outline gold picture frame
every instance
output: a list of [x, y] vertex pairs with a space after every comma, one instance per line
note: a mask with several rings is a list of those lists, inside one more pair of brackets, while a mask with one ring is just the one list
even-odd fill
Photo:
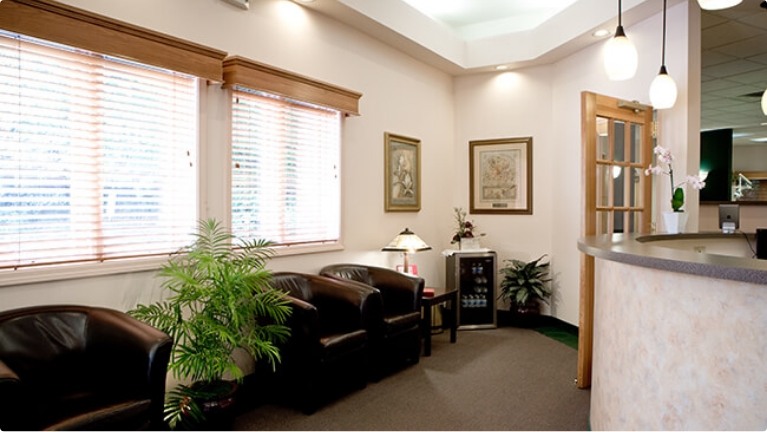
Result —
[[386, 212], [420, 212], [421, 199], [420, 140], [386, 132], [384, 136], [385, 172], [385, 200], [384, 204]]
[[532, 214], [533, 205], [532, 172], [532, 137], [512, 138], [469, 141], [470, 185], [470, 214]]

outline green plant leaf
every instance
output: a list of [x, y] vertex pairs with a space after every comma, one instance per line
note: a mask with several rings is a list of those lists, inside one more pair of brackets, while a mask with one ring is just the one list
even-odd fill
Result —
[[671, 202], [673, 211], [677, 212], [681, 211], [681, 208], [684, 204], [684, 190], [680, 187], [674, 190]]

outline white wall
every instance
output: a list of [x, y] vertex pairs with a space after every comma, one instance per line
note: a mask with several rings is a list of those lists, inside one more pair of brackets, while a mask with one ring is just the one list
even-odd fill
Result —
[[[273, 258], [270, 269], [315, 272], [325, 264], [346, 261], [392, 266], [402, 261], [399, 255], [380, 251], [403, 227], [409, 227], [434, 248], [411, 257], [429, 286], [444, 287], [445, 263], [440, 251], [450, 247], [454, 205], [468, 209], [468, 140], [532, 136], [534, 161], [533, 215], [469, 215], [485, 235], [481, 244], [497, 251], [500, 260], [512, 258], [533, 259], [545, 253], [550, 255], [556, 290], [551, 314], [572, 324], [578, 324], [579, 256], [576, 246], [581, 224], [580, 93], [585, 90], [647, 103], [649, 86], [660, 65], [661, 22], [659, 15], [625, 29], [640, 52], [640, 68], [634, 80], [610, 83], [601, 68], [601, 42], [552, 65], [530, 68], [503, 74], [482, 74], [454, 78], [340, 23], [286, 0], [258, 0], [246, 12], [221, 0], [134, 0], [130, 2], [108, 2], [101, 0], [62, 0], [69, 4], [364, 93], [360, 102], [361, 116], [345, 119], [342, 171], [344, 251]], [[0, 287], [0, 310], [42, 303], [75, 303], [100, 305], [125, 310], [158, 296], [158, 282], [151, 271], [46, 283]], [[688, 116], [697, 117], [696, 90], [688, 91], [685, 75], [688, 69], [687, 2], [669, 9], [667, 64], [679, 87], [680, 96], [675, 108], [661, 114], [663, 125], [661, 139], [683, 159], [688, 156], [686, 146], [697, 149], [697, 131], [690, 137]], [[422, 211], [415, 213], [386, 213], [383, 209], [383, 132], [391, 132], [420, 139], [422, 156]], [[220, 216], [225, 188], [220, 175], [226, 137], [220, 88], [208, 89], [207, 129], [203, 142], [208, 165], [206, 213]], [[690, 224], [697, 224], [697, 197], [689, 200]]]
[[[465, 192], [455, 198], [457, 203], [468, 202], [468, 186], [462, 183], [467, 176], [466, 147], [470, 139], [533, 135], [534, 173], [534, 214], [530, 216], [475, 216], [476, 221], [489, 235], [483, 243], [497, 250], [501, 259], [515, 258], [528, 260], [547, 252], [551, 257], [556, 292], [550, 313], [564, 321], [577, 324], [579, 312], [579, 275], [580, 255], [575, 244], [581, 232], [582, 214], [581, 129], [581, 91], [591, 91], [627, 100], [633, 100], [649, 104], [649, 86], [660, 68], [661, 48], [661, 16], [657, 15], [624, 30], [637, 47], [640, 66], [634, 79], [614, 83], [607, 79], [602, 64], [602, 41], [550, 66], [524, 69], [513, 72], [456, 78], [456, 158], [461, 158], [454, 188]], [[660, 114], [662, 125], [659, 143], [671, 147], [682, 162], [688, 155], [687, 145], [697, 148], [697, 132], [691, 137], [688, 132], [688, 116], [699, 116], [699, 108], [686, 106], [700, 96], [689, 93], [686, 82], [688, 49], [687, 3], [683, 3], [668, 10], [668, 39], [666, 64], [679, 89], [679, 96], [675, 107]], [[690, 211], [691, 225], [697, 222], [697, 199], [688, 199]], [[669, 197], [656, 202], [656, 209], [669, 200], [670, 192], [658, 190]], [[675, 167], [683, 180], [686, 166]]]
[[[435, 249], [411, 257], [430, 286], [443, 286], [444, 262], [439, 252], [449, 246], [452, 217], [452, 191], [448, 186], [454, 177], [453, 134], [453, 94], [451, 77], [357, 31], [287, 0], [261, 0], [252, 2], [247, 12], [220, 0], [135, 0], [128, 2], [107, 2], [99, 0], [63, 0], [67, 4], [249, 58], [363, 93], [360, 103], [361, 116], [345, 118], [342, 159], [343, 221], [342, 231], [345, 247], [344, 251], [274, 258], [268, 266], [276, 271], [285, 270], [315, 272], [324, 265], [344, 261], [378, 264], [392, 267], [402, 259], [401, 255], [379, 251], [403, 228], [409, 227]], [[0, 310], [38, 304], [73, 303], [105, 306], [126, 310], [157, 295], [158, 282], [152, 271], [51, 282], [0, 287]], [[391, 132], [420, 139], [422, 148], [422, 210], [417, 213], [385, 213], [383, 209], [384, 132]], [[222, 91], [217, 87], [208, 90], [207, 133], [203, 136], [206, 156], [203, 162], [212, 165], [207, 177], [207, 214], [221, 215], [221, 195], [225, 189], [221, 175], [221, 154], [226, 143], [225, 122], [221, 109]]]

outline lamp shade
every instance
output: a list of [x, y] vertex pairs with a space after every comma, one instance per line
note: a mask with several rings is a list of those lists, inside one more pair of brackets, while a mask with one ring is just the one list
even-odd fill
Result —
[[638, 54], [635, 46], [626, 36], [622, 26], [618, 26], [614, 37], [607, 42], [604, 49], [604, 66], [609, 79], [615, 81], [627, 80], [631, 78], [635, 75], [638, 64]]
[[407, 228], [401, 232], [386, 246], [381, 251], [388, 251], [412, 253], [431, 249], [432, 248], [428, 245], [414, 233]]
[[652, 106], [656, 109], [667, 109], [674, 106], [677, 96], [677, 88], [674, 80], [667, 73], [665, 66], [662, 66], [659, 74], [655, 77], [650, 86], [649, 95]]
[[718, 10], [728, 8], [740, 4], [743, 0], [697, 0], [701, 8], [707, 10]]

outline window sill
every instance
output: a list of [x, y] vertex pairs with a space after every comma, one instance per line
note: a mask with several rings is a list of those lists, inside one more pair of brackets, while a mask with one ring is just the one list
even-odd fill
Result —
[[88, 263], [68, 264], [22, 268], [15, 270], [0, 270], [0, 287], [46, 282], [76, 279], [90, 277], [157, 270], [167, 261], [168, 257], [162, 256], [160, 257], [140, 258]]
[[[130, 273], [153, 271], [159, 270], [168, 259], [165, 255], [160, 257], [140, 258], [88, 263], [68, 264], [22, 268], [15, 270], [0, 270], [0, 287], [57, 281], [76, 279], [91, 277]], [[337, 243], [322, 245], [307, 245], [283, 246], [274, 248], [276, 257], [337, 251], [344, 249], [342, 244]]]

